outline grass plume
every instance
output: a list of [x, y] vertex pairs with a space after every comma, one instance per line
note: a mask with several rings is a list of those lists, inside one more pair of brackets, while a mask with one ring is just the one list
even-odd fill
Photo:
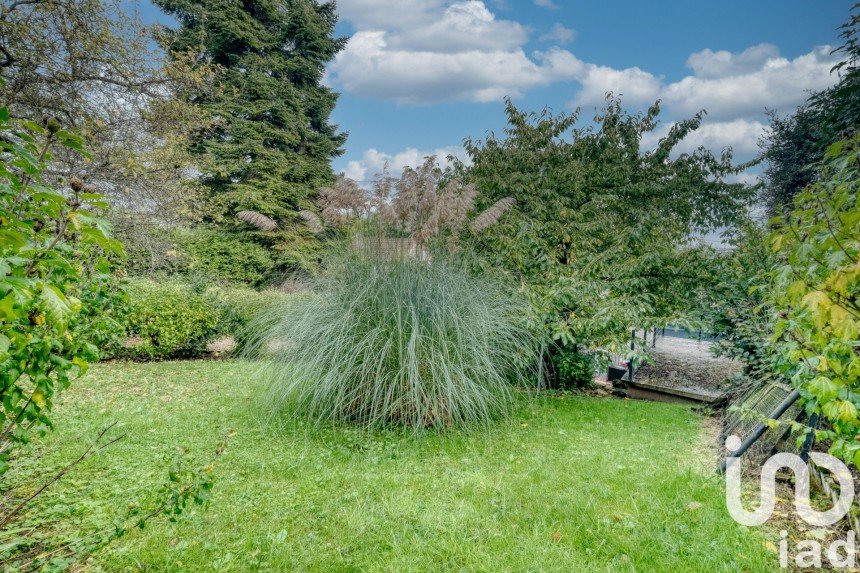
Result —
[[482, 212], [472, 220], [470, 227], [473, 233], [477, 233], [495, 224], [501, 217], [505, 213], [514, 205], [515, 201], [514, 197], [506, 197], [499, 200]]
[[305, 222], [311, 231], [316, 234], [322, 233], [325, 229], [321, 219], [314, 212], [307, 210], [301, 210], [298, 214]]
[[237, 212], [236, 215], [237, 219], [249, 224], [263, 231], [269, 232], [275, 230], [277, 227], [277, 223], [269, 217], [259, 212], [246, 210]]

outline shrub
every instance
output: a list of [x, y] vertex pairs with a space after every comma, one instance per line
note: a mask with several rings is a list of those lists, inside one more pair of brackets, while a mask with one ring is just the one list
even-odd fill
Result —
[[211, 303], [218, 307], [220, 314], [220, 320], [217, 330], [219, 334], [234, 337], [237, 343], [237, 349], [241, 351], [247, 346], [248, 342], [255, 338], [254, 330], [265, 317], [276, 316], [278, 310], [294, 296], [280, 290], [270, 289], [259, 291], [250, 288], [231, 287], [209, 289], [206, 294]]
[[130, 282], [127, 287], [128, 300], [122, 315], [125, 339], [115, 354], [120, 357], [139, 359], [165, 359], [197, 356], [205, 352], [205, 342], [217, 333], [217, 328], [221, 320], [221, 309], [203, 294], [194, 291], [189, 285], [173, 282], [157, 282], [139, 280]]
[[279, 308], [278, 315], [257, 342], [256, 348], [273, 355], [265, 374], [270, 388], [269, 399], [274, 414], [285, 413], [308, 417], [318, 423], [349, 421], [366, 427], [395, 425], [414, 429], [441, 428], [486, 422], [508, 409], [512, 381], [525, 381], [536, 356], [536, 341], [525, 328], [522, 313], [529, 305], [490, 279], [472, 277], [450, 262], [435, 260], [431, 263], [408, 259], [378, 261], [352, 254], [324, 270], [310, 294], [296, 297], [291, 304]]
[[210, 230], [198, 230], [178, 235], [178, 243], [186, 255], [185, 272], [204, 276], [222, 283], [240, 284], [259, 286], [271, 279], [275, 264], [268, 250], [259, 244], [245, 238], [240, 235]]
[[580, 389], [592, 387], [596, 368], [596, 361], [593, 355], [579, 352], [569, 347], [557, 346], [550, 351], [549, 356], [553, 365], [551, 381], [558, 389]]
[[209, 344], [220, 340], [215, 346], [223, 347], [219, 354], [243, 348], [252, 333], [249, 326], [261, 314], [272, 316], [271, 310], [284, 304], [292, 295], [273, 289], [259, 291], [242, 287], [222, 287], [173, 281], [153, 281], [136, 279], [129, 282], [127, 289], [127, 299], [120, 312], [121, 332], [112, 345], [110, 354], [114, 357], [137, 359], [165, 359], [201, 357], [211, 355], [214, 349]]

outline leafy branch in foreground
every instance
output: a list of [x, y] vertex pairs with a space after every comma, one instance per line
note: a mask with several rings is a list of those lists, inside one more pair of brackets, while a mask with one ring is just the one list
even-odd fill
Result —
[[14, 518], [23, 512], [32, 501], [44, 492], [47, 488], [67, 474], [70, 470], [92, 454], [109, 446], [123, 438], [123, 435], [111, 439], [105, 443], [101, 443], [108, 431], [115, 426], [115, 423], [106, 427], [98, 434], [96, 438], [77, 458], [70, 462], [48, 479], [32, 493], [27, 496], [23, 499], [13, 504], [10, 509], [0, 515], [0, 531]]
[[774, 272], [774, 304], [779, 314], [774, 337], [778, 343], [777, 363], [782, 373], [799, 387], [809, 410], [821, 414], [831, 427], [819, 433], [819, 439], [831, 440], [830, 452], [860, 467], [860, 345], [860, 134], [829, 147], [822, 167], [820, 180], [796, 196], [794, 210], [783, 219], [772, 238], [773, 249], [782, 263]]
[[29, 506], [34, 499], [45, 494], [49, 486], [63, 477], [79, 463], [121, 439], [124, 435], [104, 440], [105, 436], [115, 425], [111, 424], [100, 432], [96, 439], [76, 458], [48, 479], [33, 493], [17, 504], [9, 504], [16, 489], [6, 490], [3, 505], [14, 505], [13, 509], [3, 514], [0, 529], [0, 566], [3, 570], [25, 573], [36, 571], [63, 571], [116, 541], [135, 529], [142, 529], [160, 516], [173, 523], [195, 506], [207, 507], [215, 481], [214, 463], [224, 454], [228, 440], [235, 434], [231, 429], [216, 446], [213, 458], [203, 466], [191, 466], [190, 450], [178, 447], [168, 461], [167, 479], [153, 492], [150, 503], [132, 504], [127, 511], [115, 520], [111, 526], [82, 535], [75, 530], [69, 540], [58, 540], [50, 521], [38, 517], [33, 520], [20, 510]]
[[[86, 372], [90, 360], [98, 359], [98, 347], [115, 329], [109, 313], [117, 294], [114, 284], [113, 261], [123, 256], [122, 246], [110, 237], [107, 223], [98, 216], [108, 208], [98, 193], [78, 179], [70, 179], [66, 188], [54, 190], [42, 178], [56, 148], [65, 148], [87, 157], [82, 139], [64, 130], [56, 118], [48, 118], [41, 124], [13, 120], [7, 108], [0, 108], [0, 566], [10, 571], [62, 570], [161, 514], [173, 520], [194, 504], [204, 504], [209, 498], [213, 481], [211, 464], [198, 469], [188, 468], [188, 450], [179, 450], [172, 461], [168, 478], [147, 509], [132, 508], [109, 529], [82, 536], [75, 530], [67, 540], [57, 539], [42, 504], [52, 484], [65, 477], [80, 462], [123, 437], [108, 438], [109, 425], [80, 455], [32, 489], [33, 478], [16, 482], [16, 470], [28, 465], [39, 478], [45, 472], [25, 448], [32, 437], [52, 428], [51, 412], [56, 394], [70, 385], [72, 378]], [[221, 444], [215, 454], [219, 457], [225, 447]]]
[[67, 189], [60, 191], [48, 187], [41, 178], [55, 147], [63, 147], [86, 155], [81, 138], [63, 130], [55, 118], [46, 119], [42, 125], [11, 120], [8, 109], [0, 108], [0, 284], [0, 479], [19, 446], [27, 442], [32, 432], [41, 432], [51, 427], [50, 413], [55, 393], [69, 386], [72, 378], [85, 372], [89, 362], [98, 357], [98, 344], [108, 336], [112, 324], [105, 311], [112, 305], [115, 295], [111, 260], [123, 256], [121, 245], [110, 238], [107, 225], [95, 212], [107, 208], [100, 196], [78, 179], [69, 180]]

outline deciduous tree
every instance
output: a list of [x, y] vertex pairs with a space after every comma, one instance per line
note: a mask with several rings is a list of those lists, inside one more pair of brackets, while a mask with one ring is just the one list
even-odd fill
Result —
[[703, 147], [691, 153], [679, 153], [677, 143], [700, 126], [702, 115], [675, 124], [653, 150], [643, 147], [642, 136], [657, 127], [659, 104], [640, 114], [626, 114], [619, 99], [610, 96], [596, 127], [577, 127], [577, 114], [524, 113], [507, 102], [508, 125], [502, 137], [491, 133], [482, 141], [468, 140], [465, 145], [473, 163], [467, 170], [467, 180], [478, 186], [480, 208], [507, 196], [516, 200], [512, 213], [479, 236], [480, 249], [491, 266], [499, 266], [529, 288], [534, 303], [542, 312], [548, 333], [562, 347], [578, 349], [622, 343], [631, 329], [659, 325], [693, 308], [700, 289], [710, 280], [692, 235], [735, 223], [742, 218], [755, 190], [725, 178], [744, 167], [733, 164], [729, 150], [717, 157]]

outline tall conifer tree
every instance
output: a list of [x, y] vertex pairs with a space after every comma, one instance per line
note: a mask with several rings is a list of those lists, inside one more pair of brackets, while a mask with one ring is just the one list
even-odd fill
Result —
[[278, 230], [256, 236], [279, 254], [281, 264], [300, 264], [301, 234], [295, 212], [310, 205], [316, 190], [334, 180], [330, 160], [339, 155], [346, 137], [329, 119], [339, 95], [322, 84], [324, 68], [345, 45], [348, 38], [335, 38], [334, 29], [337, 19], [334, 2], [321, 3], [315, 0], [154, 0], [164, 11], [179, 21], [177, 29], [163, 29], [158, 37], [171, 53], [186, 55], [189, 51], [199, 53], [200, 61], [217, 65], [215, 81], [210, 90], [182, 95], [208, 113], [212, 124], [196, 136], [191, 147], [200, 157], [201, 180], [208, 190], [211, 221], [236, 229], [249, 228], [234, 217], [242, 210], [257, 211], [278, 221]]

